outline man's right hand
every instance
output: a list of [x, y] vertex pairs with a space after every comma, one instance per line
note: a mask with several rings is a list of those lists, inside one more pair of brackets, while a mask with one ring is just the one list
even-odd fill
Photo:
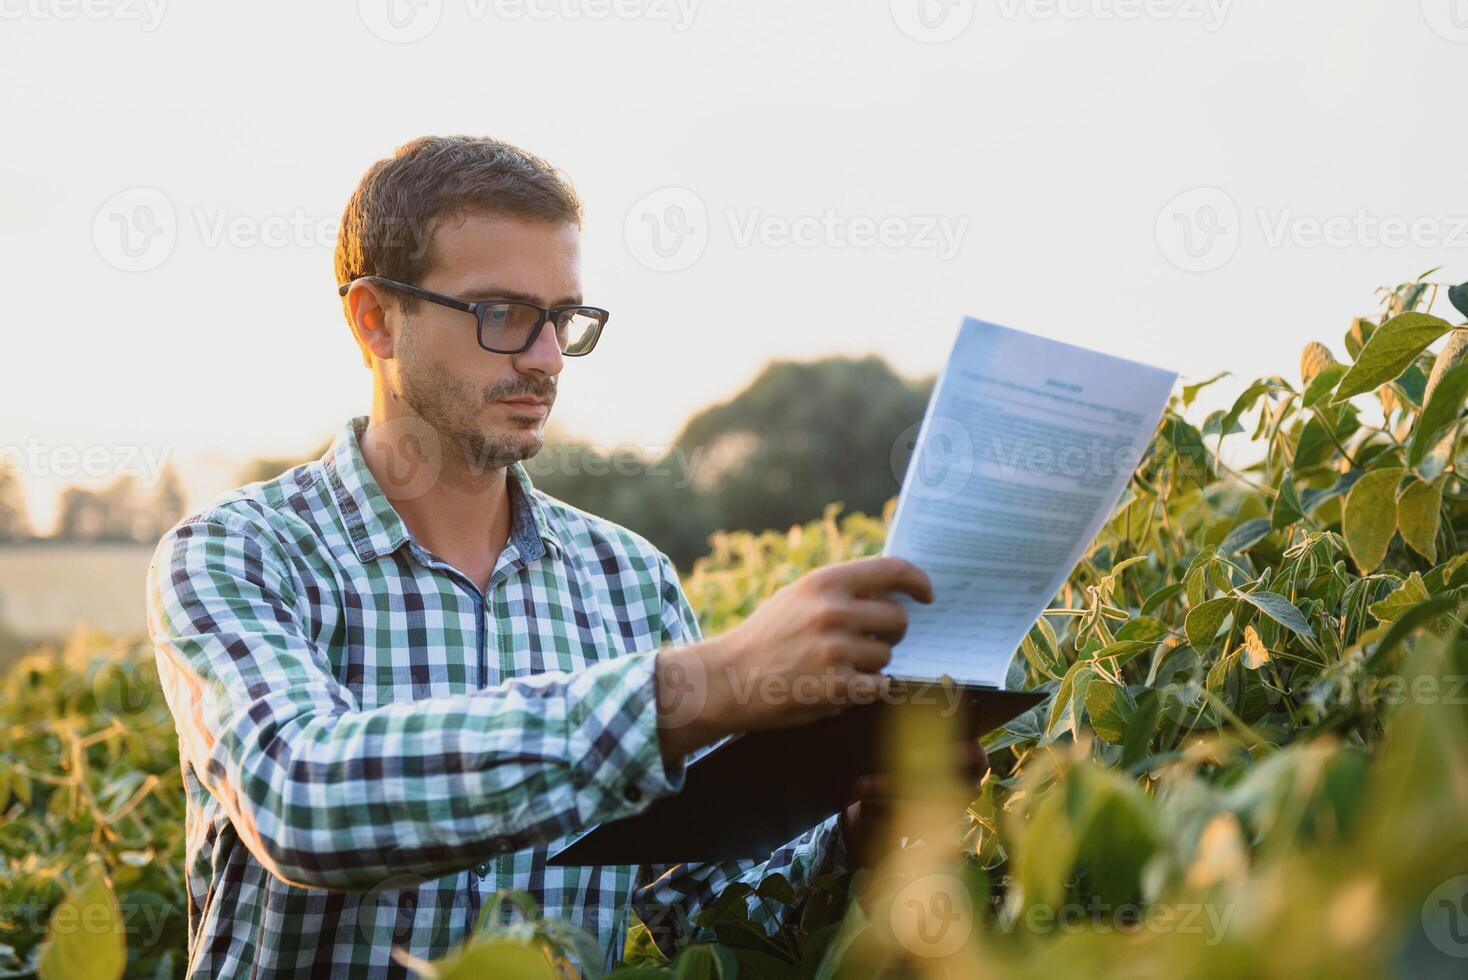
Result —
[[658, 656], [658, 699], [664, 758], [680, 759], [695, 748], [736, 732], [797, 725], [833, 715], [854, 704], [874, 700], [886, 682], [880, 673], [891, 659], [891, 647], [901, 639], [907, 628], [907, 611], [888, 594], [899, 592], [925, 603], [933, 601], [932, 581], [917, 565], [893, 556], [863, 558], [819, 568], [777, 591], [741, 624], [723, 635], [682, 648], [663, 652]]

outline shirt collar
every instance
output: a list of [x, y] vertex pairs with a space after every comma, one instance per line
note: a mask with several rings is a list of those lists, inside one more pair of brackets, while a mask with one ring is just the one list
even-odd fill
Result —
[[[322, 461], [334, 497], [341, 512], [353, 547], [360, 561], [370, 561], [391, 553], [413, 538], [411, 533], [384, 493], [365, 461], [359, 441], [368, 421], [368, 416], [355, 416], [344, 423]], [[511, 515], [511, 539], [526, 562], [538, 560], [548, 550], [557, 558], [563, 553], [561, 543], [551, 528], [543, 505], [522, 463], [518, 461], [508, 466]]]

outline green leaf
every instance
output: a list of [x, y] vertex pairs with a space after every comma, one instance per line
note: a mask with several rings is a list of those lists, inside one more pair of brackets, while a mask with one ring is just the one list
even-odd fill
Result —
[[1145, 617], [1156, 610], [1163, 604], [1183, 590], [1185, 586], [1183, 582], [1177, 582], [1159, 589], [1147, 597], [1142, 606], [1140, 612]]
[[1118, 665], [1126, 663], [1141, 653], [1152, 649], [1156, 645], [1156, 641], [1132, 639], [1128, 640], [1118, 640], [1097, 650], [1088, 659], [1092, 661], [1112, 660]]
[[719, 944], [732, 950], [752, 950], [783, 958], [787, 955], [779, 944], [767, 934], [762, 926], [747, 921], [741, 923], [727, 922], [721, 923], [713, 927], [716, 940]]
[[1382, 562], [1397, 525], [1396, 490], [1405, 472], [1403, 468], [1393, 467], [1370, 471], [1357, 482], [1347, 496], [1342, 523], [1342, 532], [1350, 552], [1362, 574], [1370, 573]]
[[1430, 562], [1436, 561], [1436, 541], [1440, 524], [1442, 496], [1442, 478], [1429, 482], [1414, 478], [1399, 492], [1397, 499], [1398, 526], [1403, 538], [1410, 547]]
[[1332, 411], [1329, 406], [1317, 406], [1316, 412], [1303, 426], [1296, 443], [1292, 468], [1296, 472], [1309, 469], [1329, 460], [1336, 450], [1336, 442], [1331, 437], [1334, 425], [1333, 421], [1328, 422], [1327, 417]]
[[762, 879], [756, 889], [756, 894], [762, 898], [772, 900], [787, 906], [793, 904], [795, 895], [794, 889], [787, 878], [777, 872]]
[[512, 980], [557, 980], [558, 974], [551, 964], [543, 947], [537, 944], [528, 944], [506, 939], [478, 939], [461, 953], [437, 964], [439, 980], [477, 980], [490, 976]]
[[1125, 688], [1097, 676], [1088, 686], [1085, 697], [1085, 703], [1091, 727], [1101, 739], [1111, 744], [1119, 744], [1123, 740], [1136, 707], [1135, 701]]
[[[1085, 768], [1079, 773], [1084, 789], [1083, 809], [1078, 824], [1075, 864], [1084, 870], [1086, 879], [1102, 907], [1115, 908], [1139, 901], [1142, 893], [1142, 871], [1162, 846], [1164, 840], [1156, 800], [1141, 791], [1134, 782], [1116, 773], [1096, 768]], [[1087, 971], [1081, 968], [1078, 973], [1084, 976]]]
[[1300, 500], [1306, 514], [1311, 513], [1324, 502], [1337, 496], [1347, 493], [1367, 471], [1361, 470], [1353, 470], [1340, 476], [1332, 486], [1322, 489], [1308, 488], [1300, 492]]
[[1413, 362], [1392, 384], [1392, 389], [1400, 398], [1410, 404], [1414, 409], [1421, 409], [1427, 385], [1427, 375], [1422, 368], [1420, 362]]
[[1236, 600], [1229, 595], [1204, 602], [1190, 610], [1185, 619], [1185, 631], [1190, 643], [1195, 650], [1204, 651], [1211, 645], [1224, 621], [1235, 608]]
[[1242, 392], [1228, 412], [1219, 423], [1219, 430], [1226, 435], [1235, 430], [1240, 418], [1256, 404], [1260, 396], [1278, 385], [1269, 380], [1259, 380], [1252, 384]]
[[1234, 594], [1240, 599], [1253, 605], [1267, 616], [1299, 635], [1311, 640], [1316, 638], [1307, 620], [1297, 607], [1285, 597], [1273, 592], [1259, 592], [1249, 593], [1238, 591]]
[[678, 980], [735, 980], [738, 974], [738, 965], [731, 950], [709, 944], [687, 945], [673, 962], [673, 976]]
[[1056, 790], [1044, 795], [1033, 812], [1027, 831], [1019, 841], [1019, 877], [1024, 901], [1027, 906], [1057, 907], [1063, 898], [1066, 880], [1074, 862], [1078, 842], [1074, 830], [1066, 814], [1066, 793]]
[[715, 901], [705, 907], [694, 916], [695, 924], [707, 927], [726, 922], [744, 922], [749, 920], [747, 900], [754, 892], [754, 888], [745, 882], [735, 882], [722, 890]]
[[1117, 640], [1159, 641], [1171, 632], [1169, 627], [1159, 619], [1150, 616], [1142, 615], [1128, 621], [1115, 634]]
[[1453, 556], [1431, 570], [1424, 577], [1424, 583], [1430, 594], [1436, 595], [1464, 583], [1452, 581], [1461, 572], [1468, 571], [1468, 552]]
[[1323, 368], [1308, 384], [1301, 400], [1302, 408], [1312, 408], [1330, 395], [1349, 369], [1347, 365], [1335, 363]]
[[53, 910], [48, 923], [46, 945], [39, 964], [39, 980], [116, 980], [123, 975], [126, 964], [126, 947], [123, 924], [115, 895], [100, 859], [94, 857], [81, 873], [75, 886]]
[[1186, 575], [1183, 583], [1187, 591], [1188, 607], [1200, 606], [1207, 599], [1208, 587], [1207, 572], [1208, 564], [1196, 564]]
[[1455, 611], [1463, 602], [1463, 598], [1454, 592], [1437, 596], [1411, 607], [1398, 615], [1385, 635], [1368, 657], [1366, 663], [1367, 670], [1374, 670], [1387, 661], [1388, 655], [1397, 649], [1413, 632], [1444, 614]]
[[1136, 706], [1124, 736], [1123, 745], [1122, 767], [1127, 767], [1144, 757], [1150, 745], [1151, 740], [1156, 731], [1161, 709], [1161, 700], [1158, 689], [1148, 686], [1136, 697]]
[[1227, 376], [1231, 373], [1225, 370], [1218, 373], [1206, 379], [1192, 384], [1184, 385], [1182, 389], [1182, 400], [1184, 407], [1191, 406], [1199, 391]]
[[1068, 668], [1068, 664], [1059, 649], [1058, 642], [1053, 629], [1043, 614], [1036, 622], [1022, 642], [1021, 649], [1028, 661], [1041, 673], [1053, 679], [1060, 679]]
[[630, 915], [627, 937], [623, 952], [623, 962], [633, 965], [651, 964], [665, 965], [669, 962], [668, 958], [657, 945], [651, 931], [645, 923], [635, 915]]
[[1468, 282], [1449, 287], [1447, 295], [1450, 302], [1463, 316], [1468, 316]]
[[1181, 463], [1182, 472], [1201, 486], [1214, 478], [1214, 472], [1202, 437], [1196, 428], [1179, 416], [1170, 415], [1165, 419], [1162, 429], [1162, 437], [1172, 445]]
[[1357, 359], [1369, 339], [1378, 328], [1377, 324], [1365, 318], [1355, 318], [1344, 338], [1345, 347], [1350, 358]]
[[[1400, 309], [1407, 311], [1416, 309], [1429, 288], [1429, 283], [1422, 281], [1420, 276], [1419, 281], [1406, 286], [1406, 292], [1401, 296]], [[1431, 271], [1423, 275], [1431, 275]]]
[[1208, 671], [1205, 683], [1206, 688], [1217, 696], [1222, 696], [1224, 687], [1235, 667], [1239, 666], [1241, 659], [1239, 651], [1235, 649], [1220, 657], [1211, 665]]
[[1440, 318], [1423, 313], [1407, 312], [1393, 318], [1374, 332], [1337, 388], [1334, 397], [1336, 402], [1370, 391], [1395, 379], [1408, 368], [1416, 357], [1434, 341], [1453, 328], [1452, 324]]
[[30, 806], [33, 802], [32, 789], [30, 777], [18, 769], [14, 769], [11, 774], [11, 792], [24, 806]]
[[1382, 599], [1372, 604], [1369, 608], [1371, 615], [1383, 622], [1393, 622], [1415, 606], [1429, 599], [1429, 593], [1420, 574], [1414, 571], [1399, 587]]
[[1244, 431], [1242, 426], [1235, 421], [1227, 432], [1222, 432], [1222, 425], [1227, 413], [1222, 410], [1215, 410], [1206, 417], [1200, 431], [1205, 436], [1229, 435]]
[[1464, 360], [1447, 370], [1434, 387], [1432, 393], [1415, 426], [1407, 458], [1408, 464], [1414, 467], [1418, 466], [1428, 451], [1434, 448], [1443, 432], [1459, 420], [1465, 397], [1468, 393], [1468, 360]]
[[1113, 566], [1109, 571], [1098, 583], [1098, 587], [1102, 594], [1108, 597], [1113, 593], [1121, 578], [1122, 572], [1133, 565], [1147, 561], [1148, 555], [1138, 555], [1126, 559]]
[[1303, 519], [1304, 515], [1304, 506], [1290, 474], [1286, 473], [1281, 482], [1272, 508], [1270, 524], [1271, 530], [1282, 529]]
[[1271, 521], [1267, 518], [1256, 518], [1243, 523], [1231, 531], [1219, 546], [1219, 553], [1226, 555], [1230, 555], [1256, 544], [1271, 532]]
[[1082, 660], [1072, 665], [1063, 678], [1053, 698], [1046, 726], [1047, 735], [1053, 738], [1061, 732], [1061, 723], [1069, 719], [1073, 728], [1075, 723], [1075, 714], [1072, 710], [1079, 679], [1082, 696], [1084, 695], [1084, 688], [1095, 671], [1088, 661]]
[[769, 953], [746, 949], [733, 949], [732, 954], [737, 964], [737, 977], [741, 980], [794, 980], [798, 975], [796, 968], [788, 962]]

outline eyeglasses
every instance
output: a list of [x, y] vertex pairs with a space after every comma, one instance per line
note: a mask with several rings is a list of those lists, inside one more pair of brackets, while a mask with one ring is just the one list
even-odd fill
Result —
[[471, 313], [476, 317], [478, 345], [491, 353], [514, 354], [528, 350], [535, 342], [545, 322], [553, 322], [559, 348], [565, 356], [580, 356], [590, 353], [610, 315], [607, 310], [586, 306], [543, 308], [527, 302], [501, 300], [467, 301], [374, 275], [368, 275], [339, 286], [339, 296], [345, 296], [355, 281], [375, 282], [449, 308]]

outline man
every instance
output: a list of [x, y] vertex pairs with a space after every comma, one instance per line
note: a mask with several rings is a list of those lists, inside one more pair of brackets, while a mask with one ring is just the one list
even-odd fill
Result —
[[[149, 619], [166, 696], [177, 725], [186, 788], [191, 976], [406, 975], [390, 954], [395, 946], [423, 959], [442, 956], [471, 931], [487, 897], [504, 888], [527, 891], [548, 915], [583, 926], [603, 944], [607, 967], [621, 955], [631, 904], [667, 945], [687, 934], [692, 913], [731, 881], [782, 872], [796, 884], [847, 863], [842, 821], [834, 816], [762, 861], [659, 867], [548, 867], [546, 857], [593, 824], [633, 814], [680, 788], [689, 755], [732, 732], [803, 723], [873, 695], [906, 619], [892, 592], [931, 601], [931, 584], [917, 567], [889, 557], [824, 568], [782, 589], [736, 630], [704, 640], [668, 558], [642, 536], [536, 491], [520, 462], [538, 453], [566, 359], [591, 352], [608, 317], [581, 294], [580, 204], [565, 178], [539, 158], [496, 140], [454, 137], [418, 139], [369, 169], [345, 211], [335, 261], [346, 315], [374, 385], [370, 415], [348, 420], [322, 458], [232, 492], [179, 522], [160, 542], [148, 577]], [[750, 699], [751, 680], [780, 682], [756, 690], [814, 690], [814, 698]]]

